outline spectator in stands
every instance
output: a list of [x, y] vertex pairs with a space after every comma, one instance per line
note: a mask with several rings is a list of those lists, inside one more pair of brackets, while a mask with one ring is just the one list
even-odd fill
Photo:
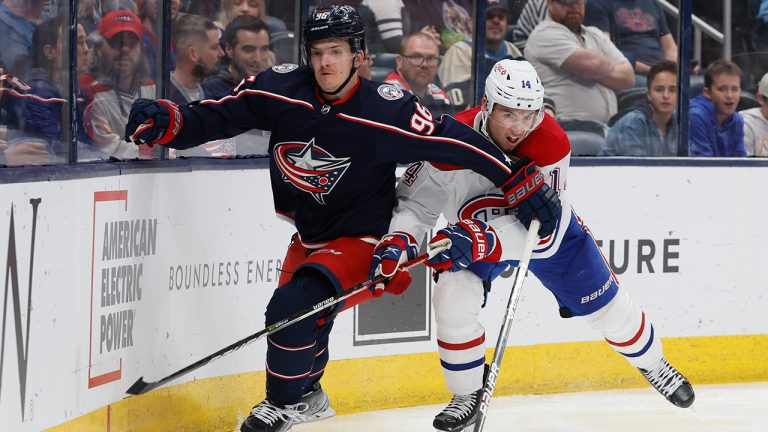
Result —
[[[273, 56], [269, 49], [270, 35], [267, 26], [260, 18], [249, 15], [239, 15], [232, 20], [225, 30], [221, 41], [228, 61], [225, 66], [219, 70], [218, 74], [207, 79], [202, 84], [206, 99], [219, 99], [231, 93], [234, 88], [248, 75], [257, 75], [269, 67], [274, 65]], [[230, 157], [238, 155], [266, 155], [270, 136], [270, 132], [254, 129], [232, 138], [210, 142], [196, 148], [184, 150], [171, 150], [171, 156], [200, 157]]]
[[636, 73], [646, 75], [650, 69], [651, 65], [664, 59], [672, 61], [677, 60], [677, 46], [668, 26], [665, 15], [657, 0], [589, 0], [586, 4], [584, 25], [597, 27], [605, 33], [630, 62], [634, 67]]
[[[63, 37], [65, 33], [65, 15], [60, 15], [43, 22], [35, 29], [32, 46], [29, 54], [32, 69], [28, 72], [16, 93], [12, 110], [17, 117], [18, 137], [24, 140], [35, 138], [44, 142], [51, 153], [64, 158], [68, 151], [68, 143], [62, 143], [62, 111], [68, 109], [68, 99], [64, 90], [67, 86], [66, 80], [68, 75], [66, 70], [68, 54], [63, 51]], [[88, 54], [85, 31], [82, 26], [78, 24], [77, 66], [79, 71], [84, 69]], [[77, 103], [77, 120], [82, 121], [82, 104]], [[77, 139], [82, 142], [86, 140], [81, 123]]]
[[122, 135], [132, 103], [136, 98], [155, 98], [155, 85], [148, 77], [149, 66], [143, 55], [143, 45], [141, 41], [142, 26], [139, 18], [129, 11], [119, 10], [107, 13], [99, 24], [99, 41], [94, 48], [97, 67], [94, 75], [86, 74], [81, 80], [81, 87], [86, 94], [86, 100], [93, 99], [85, 112], [85, 128], [95, 147], [104, 156], [113, 156], [119, 158], [150, 158], [154, 153], [148, 146], [142, 146], [137, 150], [136, 146], [123, 140]]
[[586, 0], [547, 0], [548, 16], [531, 33], [526, 46], [526, 58], [533, 64], [550, 96], [557, 105], [558, 121], [566, 131], [591, 131], [605, 136], [608, 121], [617, 111], [617, 100], [614, 92], [634, 86], [635, 78], [631, 64], [599, 29], [582, 25]]
[[363, 20], [367, 30], [366, 39], [366, 45], [371, 51], [376, 54], [384, 52], [395, 53], [399, 50], [403, 36], [403, 0], [363, 0], [357, 8]]
[[604, 156], [677, 156], [677, 127], [674, 113], [677, 103], [677, 63], [670, 61], [664, 60], [655, 64], [650, 68], [647, 79], [647, 103], [634, 107], [625, 113], [612, 125], [605, 142], [597, 155]]
[[268, 15], [264, 4], [264, 0], [222, 0], [222, 12], [220, 20], [225, 28], [235, 17], [243, 15], [248, 15], [260, 18], [267, 26], [271, 35], [277, 32], [286, 31], [286, 26], [282, 21], [274, 17]]
[[[0, 127], [0, 166], [51, 164], [51, 155], [48, 149], [47, 143], [42, 140], [28, 137], [17, 129], [10, 128], [3, 123]], [[19, 79], [7, 74], [0, 69], [0, 106], [4, 109], [16, 113], [19, 109], [19, 100], [23, 101], [22, 96], [27, 94], [29, 87]]]
[[705, 82], [702, 95], [696, 97], [691, 100], [689, 113], [690, 117], [690, 156], [703, 156], [730, 157], [747, 156], [744, 144], [744, 119], [736, 110], [740, 97], [741, 70], [735, 63], [720, 59], [710, 63], [705, 72]]
[[546, 0], [527, 0], [521, 11], [520, 15], [513, 31], [513, 42], [518, 49], [524, 53], [526, 43], [530, 34], [537, 25], [546, 18], [547, 13]]
[[266, 24], [259, 18], [247, 15], [242, 15], [232, 20], [226, 28], [221, 40], [227, 60], [227, 67], [220, 69], [217, 75], [207, 79], [201, 84], [207, 98], [217, 99], [229, 94], [236, 85], [247, 75], [257, 75], [268, 67], [272, 66], [269, 47], [270, 37]]
[[[473, 68], [472, 57], [472, 40], [465, 39], [452, 45], [445, 54], [439, 69], [439, 77], [452, 99], [452, 103], [459, 108], [463, 108], [474, 103], [469, 98], [469, 91]], [[487, 7], [486, 34], [486, 49], [484, 59], [484, 68], [481, 76], [487, 76], [490, 72], [490, 68], [499, 61], [506, 58], [515, 58], [521, 56], [521, 52], [511, 43], [505, 40], [508, 24], [509, 9], [507, 0], [488, 0]], [[482, 88], [478, 89], [479, 94], [484, 93], [484, 83]]]
[[26, 71], [15, 68], [18, 57], [25, 57], [32, 44], [33, 33], [40, 20], [46, 0], [4, 0], [0, 6], [0, 53], [0, 62], [4, 67], [5, 71], [21, 77]]
[[171, 74], [170, 79], [171, 85], [168, 92], [168, 98], [175, 103], [185, 105], [193, 101], [204, 99], [205, 95], [201, 83], [204, 79], [217, 74], [219, 62], [223, 58], [224, 53], [219, 42], [218, 29], [210, 19], [197, 15], [187, 15], [181, 18], [174, 27], [172, 35], [172, 41], [176, 57], [176, 68]]
[[471, 20], [472, 1], [468, 0], [406, 0], [404, 4], [403, 15], [408, 18], [409, 27], [404, 30], [409, 33], [420, 31], [427, 33], [438, 39], [441, 46], [441, 51], [445, 51], [456, 42], [471, 38], [472, 18]]
[[453, 114], [453, 110], [447, 94], [434, 83], [437, 73], [437, 69], [439, 62], [439, 47], [433, 38], [421, 32], [406, 35], [402, 40], [400, 52], [396, 60], [396, 71], [391, 72], [385, 79], [386, 82], [393, 84], [416, 95], [422, 104], [430, 110], [435, 119], [443, 114]]
[[758, 91], [756, 95], [760, 106], [742, 111], [740, 113], [744, 120], [744, 143], [747, 156], [764, 157], [768, 157], [768, 73], [765, 73], [758, 84]]

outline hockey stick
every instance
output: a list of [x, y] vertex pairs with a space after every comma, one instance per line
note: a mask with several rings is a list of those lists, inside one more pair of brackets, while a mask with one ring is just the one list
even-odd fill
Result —
[[502, 359], [507, 342], [511, 325], [515, 314], [521, 293], [523, 283], [527, 272], [533, 249], [538, 242], [538, 231], [540, 226], [540, 222], [534, 218], [530, 225], [524, 246], [523, 253], [518, 266], [515, 271], [514, 280], [503, 322], [495, 349], [492, 363], [484, 385], [482, 398], [474, 428], [474, 432], [481, 432], [488, 414], [487, 412], [493, 393], [500, 369]]
[[[383, 282], [388, 277], [376, 276], [319, 303], [304, 311], [295, 314], [272, 324], [260, 331], [233, 343], [165, 377], [153, 382], [145, 382], [142, 376], [125, 392], [131, 395], [139, 395], [152, 390], [193, 371], [209, 363], [218, 358], [243, 347], [263, 337], [271, 334], [341, 302], [377, 283]], [[402, 264], [399, 268], [408, 269], [424, 262], [444, 249], [448, 245], [444, 245], [418, 256]]]

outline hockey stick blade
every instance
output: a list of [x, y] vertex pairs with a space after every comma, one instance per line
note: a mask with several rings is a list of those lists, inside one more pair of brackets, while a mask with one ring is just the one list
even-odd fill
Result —
[[[202, 367], [220, 357], [237, 350], [263, 337], [273, 333], [339, 303], [373, 285], [382, 282], [388, 278], [381, 276], [376, 276], [365, 281], [319, 303], [304, 311], [295, 314], [272, 324], [260, 331], [235, 342], [157, 381], [147, 382], [141, 377], [125, 391], [130, 395], [141, 395]], [[444, 249], [446, 247], [441, 245], [402, 264], [400, 268], [409, 269], [424, 262]]]
[[515, 271], [514, 280], [504, 318], [499, 334], [489, 372], [483, 387], [483, 392], [474, 427], [473, 432], [482, 432], [488, 413], [489, 406], [498, 377], [504, 352], [509, 334], [510, 328], [516, 312], [524, 280], [526, 276], [530, 259], [534, 248], [538, 242], [538, 231], [541, 223], [535, 218], [531, 223], [526, 238], [522, 256]]

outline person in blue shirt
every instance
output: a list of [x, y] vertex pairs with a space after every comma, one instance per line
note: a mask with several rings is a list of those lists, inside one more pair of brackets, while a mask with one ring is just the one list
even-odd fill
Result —
[[647, 100], [623, 113], [611, 127], [605, 142], [599, 152], [600, 156], [677, 156], [675, 109], [677, 104], [677, 66], [675, 62], [664, 60], [652, 65], [647, 76]]
[[736, 111], [740, 97], [740, 90], [741, 70], [735, 63], [720, 59], [710, 64], [706, 70], [703, 94], [692, 99], [689, 108], [690, 120], [689, 152], [690, 156], [734, 157], [746, 156], [744, 144], [743, 117]]

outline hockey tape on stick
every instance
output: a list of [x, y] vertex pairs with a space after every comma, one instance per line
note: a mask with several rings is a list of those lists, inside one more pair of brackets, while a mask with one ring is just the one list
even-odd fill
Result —
[[[130, 395], [139, 395], [150, 391], [191, 372], [223, 356], [239, 349], [265, 336], [269, 335], [341, 302], [366, 289], [371, 285], [382, 282], [388, 278], [381, 276], [376, 276], [319, 303], [304, 311], [295, 314], [272, 324], [260, 331], [233, 343], [165, 377], [153, 382], [147, 382], [141, 377], [125, 392]], [[402, 264], [399, 268], [408, 269], [424, 262], [445, 248], [437, 247]]]
[[539, 239], [537, 234], [541, 224], [536, 218], [530, 224], [523, 251], [522, 257], [515, 271], [514, 280], [504, 319], [495, 348], [493, 358], [488, 375], [485, 381], [477, 417], [474, 426], [474, 432], [481, 432], [488, 414], [488, 410], [500, 369], [502, 359], [507, 342], [511, 325], [518, 305], [524, 280], [527, 273], [529, 262], [531, 258], [533, 250]]

